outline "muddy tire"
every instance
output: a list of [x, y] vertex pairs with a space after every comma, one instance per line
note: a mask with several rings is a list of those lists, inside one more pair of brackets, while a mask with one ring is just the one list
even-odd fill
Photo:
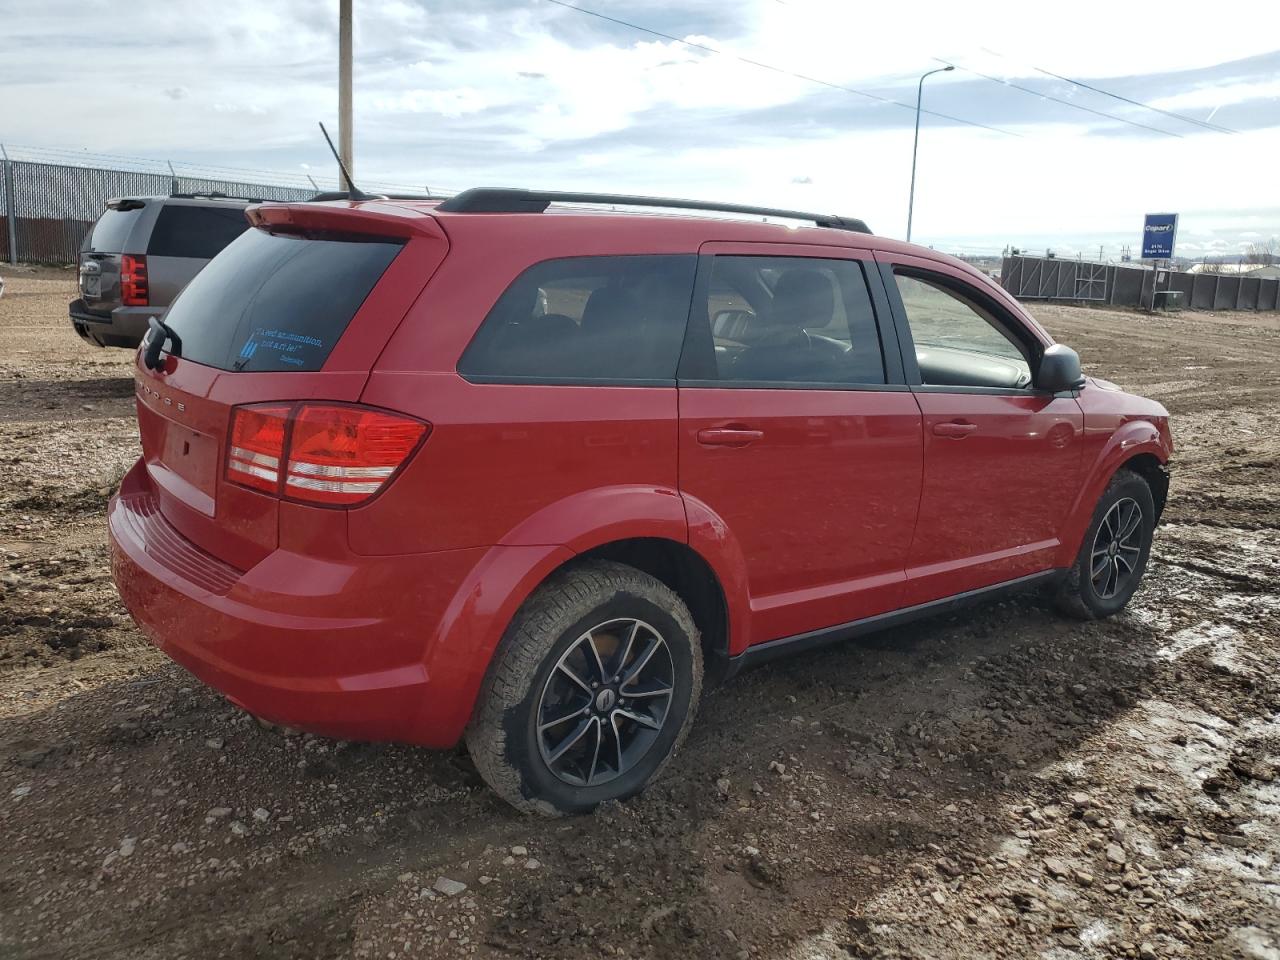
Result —
[[653, 577], [631, 567], [608, 561], [586, 561], [557, 572], [525, 603], [506, 632], [488, 672], [465, 741], [479, 774], [499, 795], [518, 808], [551, 816], [588, 812], [604, 801], [631, 798], [657, 777], [682, 742], [692, 723], [701, 689], [703, 669], [699, 635], [685, 604], [672, 590]]
[[1108, 617], [1122, 610], [1139, 586], [1147, 565], [1155, 525], [1155, 508], [1150, 488], [1141, 475], [1122, 469], [1117, 471], [1099, 501], [1075, 562], [1056, 589], [1054, 598], [1056, 606], [1064, 613], [1075, 618], [1090, 620]]

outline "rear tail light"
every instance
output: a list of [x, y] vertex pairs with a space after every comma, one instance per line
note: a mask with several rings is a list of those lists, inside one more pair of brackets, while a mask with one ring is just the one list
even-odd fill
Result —
[[228, 479], [271, 493], [278, 492], [280, 484], [280, 466], [283, 461], [287, 423], [292, 407], [283, 405], [256, 405], [236, 409], [233, 415], [230, 449], [226, 468]]
[[364, 502], [382, 490], [429, 433], [430, 425], [414, 418], [365, 407], [349, 405], [303, 403], [295, 405], [259, 404], [234, 409], [226, 473], [230, 481], [301, 502], [333, 506], [347, 506]]
[[122, 304], [128, 306], [149, 306], [149, 293], [146, 256], [123, 254], [121, 260], [120, 286]]

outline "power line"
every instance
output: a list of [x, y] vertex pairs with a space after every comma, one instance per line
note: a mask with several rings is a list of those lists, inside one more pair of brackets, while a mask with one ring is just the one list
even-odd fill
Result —
[[1135, 105], [1172, 118], [1181, 120], [1212, 131], [1230, 134], [1235, 134], [1239, 132], [1229, 128], [1159, 108], [1106, 91], [1086, 83], [1068, 78], [1037, 67], [1033, 67], [1040, 73], [1129, 104]]
[[[1125, 103], [1147, 109], [1171, 118], [1176, 119], [1218, 132], [1234, 134], [1235, 130], [1163, 109], [1107, 91], [1092, 85], [1063, 76], [1041, 68], [1032, 66], [1034, 70], [1045, 75], [1099, 94], [1110, 97]], [[1128, 124], [1168, 136], [1181, 137], [1181, 135], [1102, 112], [1025, 87], [1000, 78], [990, 76], [936, 57], [937, 61], [947, 64], [993, 82], [997, 82], [1017, 90], [1024, 92], [1071, 107], [1083, 110], [1111, 120]], [[580, 10], [613, 22], [635, 27], [635, 25], [576, 7], [561, 0], [548, 0], [550, 2]], [[995, 51], [983, 46], [982, 50], [1003, 59], [1010, 59]], [[640, 27], [635, 28], [681, 42], [686, 43], [675, 38]], [[910, 105], [901, 103], [897, 101], [887, 101], [902, 106], [910, 107]], [[741, 57], [736, 58], [750, 63], [754, 62]], [[922, 110], [927, 114], [933, 111]], [[851, 92], [862, 93], [862, 91], [852, 91]], [[700, 46], [695, 44], [688, 44], [692, 46]], [[711, 49], [702, 46], [701, 49]], [[863, 96], [871, 96], [864, 93]]]
[[[1217, 132], [1235, 134], [1239, 132], [1229, 128], [1185, 115], [1155, 107], [1149, 104], [1119, 95], [1087, 83], [1063, 76], [1033, 65], [1029, 65], [1031, 69], [1045, 75], [1099, 94], [1173, 118]], [[982, 51], [1012, 62], [1011, 58], [983, 46]]]
[[[547, 0], [545, 1], [592, 17], [635, 30], [698, 50], [730, 58], [754, 67], [884, 103], [893, 105], [916, 112], [916, 106], [854, 88], [795, 72], [770, 64], [687, 40], [624, 20], [610, 16], [561, 0]], [[1012, 132], [928, 109], [920, 109], [921, 113], [1009, 136], [1021, 136]]]
[[933, 59], [986, 80], [997, 83], [1028, 94], [1102, 117], [1112, 121], [1126, 124], [1174, 138], [1182, 138], [1182, 135], [1116, 116], [1044, 93], [1012, 82], [1005, 79], [982, 73], [941, 58], [934, 57]]

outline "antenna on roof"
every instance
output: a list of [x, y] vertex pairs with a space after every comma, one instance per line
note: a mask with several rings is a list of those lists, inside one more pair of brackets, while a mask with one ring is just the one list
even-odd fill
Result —
[[347, 195], [350, 200], [369, 200], [377, 198], [365, 193], [357, 187], [351, 178], [323, 123], [319, 121], [319, 126], [330, 149], [349, 188]]

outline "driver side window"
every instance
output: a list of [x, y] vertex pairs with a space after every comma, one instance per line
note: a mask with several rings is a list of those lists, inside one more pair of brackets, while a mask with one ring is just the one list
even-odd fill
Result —
[[1031, 368], [1023, 349], [1002, 329], [993, 315], [981, 305], [924, 276], [895, 272], [895, 277], [913, 339], [922, 382], [927, 385], [1026, 388], [1032, 381]]

